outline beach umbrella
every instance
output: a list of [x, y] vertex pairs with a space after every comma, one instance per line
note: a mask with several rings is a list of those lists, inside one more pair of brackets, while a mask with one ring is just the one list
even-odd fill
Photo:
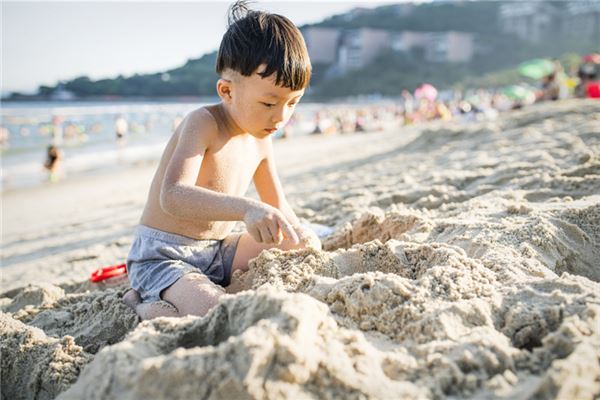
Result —
[[585, 55], [582, 58], [582, 62], [585, 63], [600, 64], [600, 54], [598, 53], [593, 53]]
[[506, 87], [501, 92], [509, 98], [516, 101], [520, 101], [526, 98], [531, 92], [531, 90], [519, 85], [514, 85]]
[[519, 73], [524, 76], [534, 79], [539, 79], [543, 77], [551, 74], [555, 71], [555, 67], [553, 62], [549, 60], [545, 59], [535, 59], [520, 64], [518, 68]]
[[436, 99], [438, 92], [436, 88], [433, 85], [426, 83], [418, 87], [415, 91], [415, 97], [418, 99], [422, 99], [422, 98], [426, 99], [430, 101], [434, 101]]

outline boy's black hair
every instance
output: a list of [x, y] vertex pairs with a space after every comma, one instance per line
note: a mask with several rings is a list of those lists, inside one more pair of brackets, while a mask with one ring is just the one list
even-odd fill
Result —
[[256, 71], [261, 64], [266, 64], [266, 70], [259, 74], [264, 78], [276, 73], [275, 79], [276, 85], [298, 90], [308, 87], [312, 70], [308, 53], [304, 40], [300, 31], [290, 20], [283, 16], [249, 9], [247, 0], [236, 1], [230, 8], [228, 15], [228, 28], [222, 39], [217, 57], [216, 70], [219, 75], [228, 68], [240, 73], [244, 76], [249, 76]]

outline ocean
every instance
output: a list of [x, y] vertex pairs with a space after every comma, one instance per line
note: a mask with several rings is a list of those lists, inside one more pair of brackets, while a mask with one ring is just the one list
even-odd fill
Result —
[[[2, 130], [0, 137], [2, 172], [1, 186], [3, 191], [49, 183], [49, 173], [44, 168], [48, 145], [55, 144], [63, 153], [62, 169], [66, 178], [101, 170], [125, 168], [135, 164], [158, 160], [177, 123], [190, 111], [207, 103], [150, 102], [43, 102], [3, 103], [1, 108]], [[123, 119], [127, 126], [127, 133], [123, 140], [117, 140], [116, 130], [118, 125], [123, 125]], [[306, 105], [298, 108], [297, 113], [309, 112], [316, 105]]]

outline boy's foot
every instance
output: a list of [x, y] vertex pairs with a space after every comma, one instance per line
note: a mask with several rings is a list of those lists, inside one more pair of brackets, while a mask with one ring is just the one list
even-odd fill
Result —
[[138, 292], [133, 289], [129, 289], [124, 295], [123, 298], [123, 302], [134, 310], [135, 310], [138, 305], [142, 303], [141, 297], [140, 296]]
[[141, 303], [136, 307], [136, 311], [141, 320], [148, 320], [153, 319], [159, 317], [181, 317], [176, 307], [170, 303], [163, 300], [154, 302], [146, 303]]

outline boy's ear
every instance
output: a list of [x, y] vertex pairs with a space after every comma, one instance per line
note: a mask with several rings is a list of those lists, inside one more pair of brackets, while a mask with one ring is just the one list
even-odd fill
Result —
[[221, 78], [217, 81], [216, 88], [219, 96], [223, 101], [227, 103], [231, 102], [232, 98], [232, 81], [227, 79]]

